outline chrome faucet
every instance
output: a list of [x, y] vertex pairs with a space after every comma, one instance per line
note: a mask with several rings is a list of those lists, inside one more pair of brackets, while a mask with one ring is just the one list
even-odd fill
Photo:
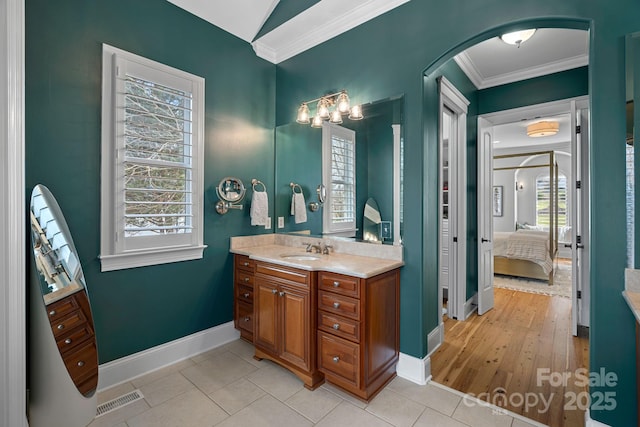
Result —
[[318, 245], [311, 245], [311, 247], [315, 249], [315, 253], [320, 253], [322, 252], [322, 248], [321, 244], [316, 244]]
[[329, 255], [330, 253], [330, 249], [333, 249], [333, 246], [331, 245], [324, 245], [324, 248], [322, 249], [322, 253], [326, 255]]

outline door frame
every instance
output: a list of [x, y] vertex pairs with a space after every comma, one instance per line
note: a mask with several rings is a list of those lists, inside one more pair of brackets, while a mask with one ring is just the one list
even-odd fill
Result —
[[[583, 112], [582, 121], [582, 154], [582, 182], [583, 198], [580, 210], [582, 225], [582, 243], [584, 247], [584, 254], [589, 254], [590, 234], [589, 187], [590, 166], [588, 157], [589, 153], [588, 127], [590, 123], [590, 95], [576, 97], [526, 106], [484, 114], [478, 117], [488, 120], [493, 125], [503, 124], [520, 120], [524, 113], [533, 117], [537, 115], [542, 110], [552, 110], [556, 113], [571, 113], [571, 103], [575, 103], [576, 109]], [[577, 289], [572, 289], [572, 303], [576, 303], [578, 309], [576, 314], [572, 313], [572, 321], [577, 327], [584, 326], [589, 327], [589, 306], [590, 302], [589, 269], [588, 255], [583, 255], [580, 274], [582, 281], [577, 287], [581, 292], [581, 298], [577, 300]], [[572, 188], [575, 184], [575, 177], [572, 177]], [[577, 209], [577, 206], [571, 206], [571, 209]], [[572, 157], [576, 154], [572, 152]]]

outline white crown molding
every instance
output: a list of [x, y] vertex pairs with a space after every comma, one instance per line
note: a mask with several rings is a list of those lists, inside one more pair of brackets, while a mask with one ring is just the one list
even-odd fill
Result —
[[510, 73], [507, 73], [488, 78], [484, 78], [477, 69], [468, 55], [464, 51], [453, 58], [461, 69], [478, 89], [484, 89], [529, 79], [588, 65], [588, 55], [586, 54], [544, 64]]
[[258, 56], [275, 64], [279, 63], [328, 40], [405, 3], [410, 0], [372, 0], [362, 5], [349, 10], [345, 13], [337, 16], [331, 21], [307, 30], [305, 34], [299, 37], [281, 37], [288, 41], [280, 45], [270, 43], [268, 39], [278, 37], [289, 32], [293, 34], [299, 34], [300, 30], [297, 26], [297, 22], [306, 15], [314, 13], [314, 7], [321, 5], [321, 3], [309, 9], [252, 43], [254, 50]]
[[191, 335], [109, 362], [99, 366], [99, 378], [98, 391], [114, 386], [196, 355], [223, 345], [239, 338], [239, 333], [234, 327], [233, 321], [231, 321]]

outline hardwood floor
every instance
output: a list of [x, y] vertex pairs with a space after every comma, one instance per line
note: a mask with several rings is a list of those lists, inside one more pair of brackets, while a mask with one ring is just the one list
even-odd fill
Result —
[[571, 336], [571, 299], [534, 294], [495, 288], [495, 308], [480, 317], [476, 313], [466, 321], [462, 322], [445, 317], [445, 343], [431, 356], [431, 368], [434, 381], [452, 388], [475, 396], [526, 417], [554, 427], [584, 426], [584, 415], [587, 405], [588, 339]]

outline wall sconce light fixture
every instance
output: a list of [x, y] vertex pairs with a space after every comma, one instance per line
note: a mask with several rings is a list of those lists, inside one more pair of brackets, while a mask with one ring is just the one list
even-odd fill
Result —
[[[298, 109], [296, 121], [301, 124], [311, 124], [311, 127], [318, 128], [322, 127], [323, 121], [328, 119], [331, 123], [339, 124], [343, 122], [342, 116], [347, 113], [350, 120], [359, 120], [363, 119], [362, 110], [360, 105], [350, 106], [350, 101], [346, 89], [342, 91], [322, 96], [322, 97], [307, 101], [302, 103]], [[318, 101], [315, 114], [312, 116], [308, 105], [315, 102]], [[332, 112], [331, 109], [332, 107], [335, 107]]]

